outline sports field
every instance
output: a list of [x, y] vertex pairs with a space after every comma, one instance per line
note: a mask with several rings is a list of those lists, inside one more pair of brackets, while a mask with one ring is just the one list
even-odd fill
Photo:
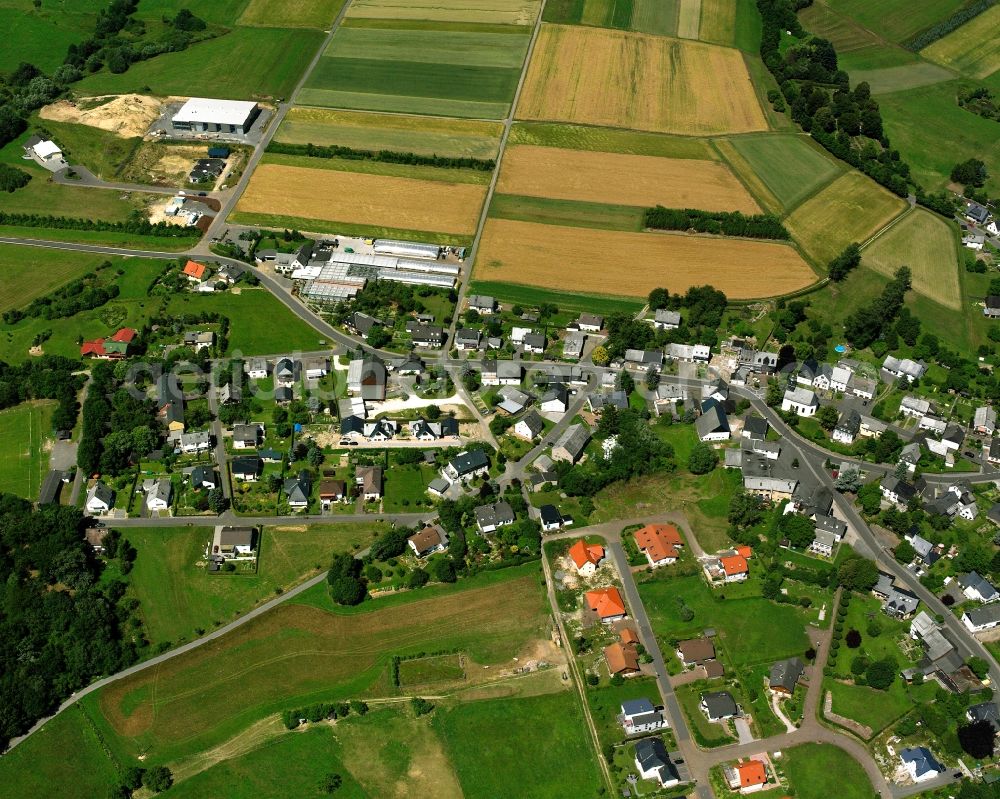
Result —
[[797, 208], [785, 221], [786, 226], [800, 246], [823, 268], [851, 242], [864, 243], [906, 208], [906, 202], [859, 173], [851, 171], [843, 175]]
[[28, 499], [37, 500], [42, 482], [48, 470], [48, 452], [52, 437], [52, 416], [56, 403], [52, 401], [31, 401], [0, 411], [0, 493], [9, 493]]
[[346, 0], [251, 0], [238, 19], [238, 24], [249, 26], [272, 27], [278, 24], [285, 28], [299, 27], [328, 30]]
[[[956, 95], [960, 89], [972, 86], [973, 82], [954, 81], [881, 96], [877, 98], [883, 117], [886, 132], [905, 160], [910, 164], [914, 178], [928, 189], [934, 190], [948, 186], [952, 166], [968, 158], [980, 158], [986, 163], [990, 174], [984, 189], [992, 196], [1000, 192], [1000, 140], [997, 121], [985, 119], [957, 106]], [[934, 119], [933, 136], [929, 135], [924, 123], [928, 119]]]
[[688, 287], [710, 283], [734, 300], [777, 295], [799, 290], [815, 281], [816, 277], [793, 247], [776, 243], [667, 233], [637, 233], [546, 225], [492, 218], [486, 224], [474, 272], [474, 280], [512, 283], [555, 289], [571, 286], [582, 292], [618, 296], [645, 297], [651, 289], [664, 285], [682, 294]]
[[685, 160], [528, 146], [517, 146], [506, 149], [497, 188], [501, 193], [636, 206], [666, 205], [670, 207], [757, 213], [760, 209], [744, 188], [724, 165], [713, 161]]
[[913, 276], [912, 282], [914, 290], [951, 309], [958, 310], [962, 307], [958, 268], [957, 246], [952, 228], [943, 220], [930, 212], [920, 208], [916, 208], [878, 237], [864, 251], [862, 263], [890, 277], [902, 265], [909, 266]]
[[275, 137], [277, 141], [295, 144], [333, 145], [368, 150], [387, 150], [429, 155], [491, 159], [497, 156], [501, 131], [501, 124], [473, 120], [447, 119], [353, 112], [296, 106], [289, 111]]
[[743, 179], [754, 189], [757, 182], [761, 183], [768, 195], [776, 199], [781, 209], [791, 209], [841, 172], [838, 163], [824, 153], [808, 137], [791, 134], [766, 134], [737, 137], [717, 142], [717, 146]]
[[[390, 654], [416, 653], [422, 650], [461, 649], [476, 663], [510, 662], [533, 639], [546, 635], [543, 595], [538, 584], [537, 564], [502, 576], [494, 583], [435, 594], [401, 596], [402, 602], [381, 605], [376, 601], [344, 615], [301, 604], [285, 604], [223, 637], [151, 670], [112, 684], [100, 694], [100, 709], [113, 729], [131, 750], [142, 751], [148, 746], [153, 757], [167, 759], [206, 748], [269, 713], [310, 701], [360, 695], [381, 675]], [[217, 702], [217, 696], [240, 696], [240, 702]]]
[[768, 127], [740, 52], [697, 42], [593, 28], [546, 25], [542, 27], [527, 73], [517, 112], [520, 119], [562, 121], [692, 135], [764, 130]]
[[195, 44], [183, 51], [163, 54], [152, 59], [135, 63], [123, 75], [103, 71], [86, 77], [73, 87], [82, 93], [103, 94], [139, 93], [144, 94], [215, 97], [244, 100], [252, 98], [280, 98], [288, 96], [323, 40], [324, 34], [316, 30], [247, 27], [238, 27], [220, 37]]
[[997, 30], [1000, 25], [1000, 6], [995, 5], [943, 38], [923, 49], [920, 53], [928, 59], [952, 68], [970, 77], [982, 79], [987, 78], [1000, 68], [1000, 38], [997, 34]]
[[486, 190], [484, 186], [458, 182], [431, 181], [320, 168], [314, 169], [265, 162], [258, 167], [237, 207], [238, 212], [281, 215], [335, 222], [342, 221], [360, 224], [466, 235], [475, 231]]
[[353, 0], [349, 10], [349, 18], [387, 19], [396, 20], [419, 20], [497, 24], [528, 26], [534, 24], [540, 4], [539, 0], [436, 0], [432, 3], [414, 3], [407, 0]]

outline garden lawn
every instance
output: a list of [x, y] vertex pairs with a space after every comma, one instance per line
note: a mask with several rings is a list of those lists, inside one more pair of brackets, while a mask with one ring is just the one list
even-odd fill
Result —
[[648, 699], [655, 705], [659, 705], [659, 694], [655, 681], [651, 678], [641, 677], [627, 679], [620, 687], [608, 684], [598, 687], [588, 687], [586, 694], [592, 717], [594, 721], [602, 747], [607, 744], [619, 742], [625, 738], [624, 730], [617, 720], [623, 702], [634, 699]]
[[[674, 637], [694, 637], [707, 627], [714, 627], [718, 632], [717, 645], [721, 645], [729, 659], [734, 665], [750, 665], [802, 654], [809, 647], [804, 618], [800, 609], [787, 605], [780, 605], [759, 597], [721, 600], [717, 598], [727, 592], [727, 587], [710, 589], [701, 574], [639, 583], [638, 588], [655, 633], [661, 642]], [[690, 622], [681, 621], [677, 612], [679, 597], [695, 614]], [[749, 566], [753, 570], [752, 558]]]
[[596, 754], [589, 744], [584, 720], [575, 696], [567, 690], [559, 693], [527, 698], [490, 700], [459, 705], [450, 709], [437, 711], [432, 725], [442, 738], [467, 799], [489, 799], [500, 796], [536, 797], [543, 799], [571, 796], [592, 796], [601, 785], [601, 776], [596, 764]]
[[138, 550], [138, 558], [128, 579], [131, 591], [140, 602], [147, 636], [154, 645], [166, 642], [175, 644], [187, 638], [197, 637], [196, 628], [210, 629], [217, 623], [225, 624], [259, 604], [274, 597], [279, 589], [287, 589], [315, 574], [328, 563], [333, 552], [353, 551], [368, 546], [379, 527], [376, 523], [263, 528], [257, 574], [227, 573], [209, 573], [204, 564], [205, 547], [212, 537], [212, 527], [128, 528], [121, 532]]
[[52, 416], [57, 402], [48, 400], [26, 402], [0, 412], [0, 492], [13, 494], [28, 499], [37, 500], [42, 483], [48, 469], [47, 442], [52, 438]]
[[870, 728], [876, 734], [913, 708], [913, 700], [909, 696], [906, 688], [898, 677], [887, 691], [877, 690], [867, 686], [857, 686], [829, 680], [824, 685], [824, 693], [828, 690], [832, 692], [833, 697], [832, 712], [854, 720]]
[[675, 692], [679, 703], [693, 728], [698, 745], [702, 747], [715, 747], [733, 743], [735, 739], [722, 724], [709, 722], [700, 707], [700, 695], [704, 689], [694, 686], [686, 685], [678, 688]]
[[427, 486], [437, 475], [435, 468], [427, 463], [417, 465], [393, 465], [385, 474], [385, 494], [383, 502], [384, 513], [407, 512], [418, 512], [421, 504], [428, 499]]
[[826, 799], [830, 798], [831, 775], [836, 775], [836, 794], [839, 799], [870, 799], [875, 792], [862, 766], [842, 749], [828, 744], [809, 743], [785, 750], [782, 762], [797, 799]]
[[218, 97], [244, 100], [260, 98], [287, 98], [324, 39], [322, 31], [273, 28], [238, 27], [220, 37], [196, 44], [180, 52], [166, 54], [132, 65], [125, 73], [118, 75], [103, 71], [87, 77], [74, 86], [79, 92], [96, 94], [137, 92], [145, 94]]

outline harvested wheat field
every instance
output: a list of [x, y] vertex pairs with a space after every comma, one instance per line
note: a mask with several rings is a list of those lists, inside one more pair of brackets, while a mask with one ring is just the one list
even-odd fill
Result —
[[742, 57], [738, 50], [698, 42], [579, 26], [543, 25], [531, 60], [516, 116], [521, 119], [563, 121], [660, 132], [700, 135], [767, 130], [767, 124]]
[[745, 299], [789, 293], [808, 286], [817, 278], [793, 247], [776, 243], [684, 234], [616, 232], [546, 225], [490, 218], [486, 224], [473, 276], [475, 280], [505, 282], [602, 295], [646, 297], [651, 289], [662, 286], [681, 294], [689, 287], [709, 283], [733, 299]]
[[504, 156], [498, 187], [501, 193], [580, 201], [588, 201], [637, 206], [663, 205], [668, 207], [757, 213], [760, 209], [744, 187], [722, 163], [704, 160], [676, 159], [530, 146], [509, 147]]
[[953, 310], [961, 310], [961, 290], [959, 282], [957, 247], [952, 229], [944, 220], [921, 208], [915, 208], [873, 241], [863, 252], [863, 264], [890, 277], [902, 265], [908, 266], [912, 273], [912, 286], [915, 291]]
[[133, 94], [126, 94], [82, 99], [77, 102], [61, 100], [40, 109], [39, 116], [48, 120], [86, 125], [112, 132], [124, 138], [143, 136], [160, 114], [162, 102], [155, 98]]
[[354, 18], [409, 20], [422, 20], [495, 24], [508, 24], [524, 26], [533, 25], [537, 16], [539, 4], [538, 0], [434, 0], [428, 3], [417, 0], [353, 0], [350, 6], [348, 17]]
[[237, 211], [405, 229], [456, 234], [469, 234], [475, 231], [486, 192], [486, 186], [379, 175], [271, 164], [263, 164], [258, 167], [237, 207]]

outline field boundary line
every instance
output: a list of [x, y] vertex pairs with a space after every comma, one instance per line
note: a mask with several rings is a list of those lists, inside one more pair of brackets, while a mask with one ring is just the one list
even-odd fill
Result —
[[913, 214], [916, 210], [916, 206], [908, 206], [880, 229], [874, 233], [865, 241], [861, 245], [862, 251], [869, 246], [886, 233], [893, 227], [907, 217]]
[[[778, 214], [784, 211], [784, 206], [754, 171], [751, 166], [742, 155], [735, 151], [735, 148], [726, 138], [708, 138], [709, 145], [719, 156], [730, 172], [745, 189], [763, 211]], [[730, 157], [723, 151], [718, 142], [724, 142], [734, 149], [733, 155], [741, 159], [750, 173], [754, 174], [760, 183], [760, 187], [768, 194], [766, 203], [762, 194], [755, 192], [749, 183]]]

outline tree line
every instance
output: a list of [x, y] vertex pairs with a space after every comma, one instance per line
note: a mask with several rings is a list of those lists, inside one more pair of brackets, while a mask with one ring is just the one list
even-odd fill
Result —
[[0, 191], [11, 193], [28, 184], [31, 179], [31, 175], [25, 171], [6, 164], [0, 164]]
[[79, 363], [60, 356], [47, 355], [15, 366], [0, 361], [0, 409], [12, 407], [29, 400], [54, 399], [59, 403], [53, 415], [52, 424], [54, 429], [72, 429], [76, 422], [78, 411], [77, 395], [84, 381], [84, 377], [73, 374]]
[[976, 0], [976, 1], [957, 10], [947, 18], [919, 33], [908, 41], [903, 43], [903, 47], [914, 52], [918, 52], [952, 32], [956, 30], [970, 20], [987, 10], [995, 4], [996, 0]]
[[790, 233], [776, 217], [770, 214], [745, 215], [740, 212], [708, 211], [693, 209], [674, 209], [658, 205], [652, 208], [647, 208], [644, 213], [644, 227], [665, 230], [693, 230], [697, 232], [738, 237], [761, 239], [787, 240], [791, 238]]
[[348, 160], [357, 160], [458, 169], [470, 169], [488, 172], [495, 168], [495, 160], [466, 157], [449, 157], [434, 155], [423, 155], [410, 152], [393, 151], [385, 149], [377, 150], [357, 149], [339, 145], [296, 144], [279, 142], [271, 142], [266, 151], [273, 153], [321, 158], [340, 158]]
[[903, 305], [906, 293], [911, 288], [911, 273], [908, 267], [903, 266], [896, 270], [894, 277], [884, 288], [881, 295], [868, 304], [857, 309], [845, 319], [845, 336], [855, 348], [862, 349], [869, 346], [882, 337], [885, 331], [892, 327]]
[[[756, 0], [763, 24], [760, 52], [763, 61], [778, 83], [781, 96], [773, 100], [776, 109], [787, 101], [794, 121], [833, 155], [858, 169], [900, 197], [906, 197], [912, 184], [918, 203], [949, 217], [954, 213], [954, 202], [945, 191], [929, 194], [912, 178], [909, 166], [891, 144], [885, 131], [878, 103], [872, 98], [869, 85], [862, 81], [852, 91], [848, 73], [839, 67], [835, 48], [828, 40], [807, 34], [797, 17], [797, 11], [810, 6], [813, 0]], [[799, 40], [783, 50], [782, 38], [787, 30]]]
[[91, 310], [102, 306], [119, 295], [120, 289], [116, 283], [103, 284], [100, 279], [100, 272], [111, 268], [110, 262], [105, 261], [96, 272], [77, 279], [69, 284], [34, 300], [24, 309], [12, 309], [2, 314], [4, 323], [12, 325], [26, 318], [41, 317], [47, 319], [53, 319], [69, 317], [86, 310]]
[[0, 226], [11, 226], [105, 232], [117, 232], [165, 238], [189, 238], [193, 235], [190, 229], [161, 222], [151, 223], [138, 212], [132, 215], [128, 220], [115, 222], [109, 221], [37, 214], [0, 212]]

